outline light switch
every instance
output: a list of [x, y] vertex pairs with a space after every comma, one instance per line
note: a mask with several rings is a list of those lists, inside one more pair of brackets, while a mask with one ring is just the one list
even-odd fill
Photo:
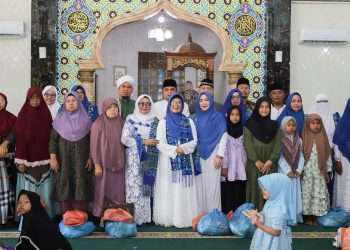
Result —
[[46, 47], [39, 47], [39, 59], [43, 59], [47, 58]]
[[275, 62], [282, 62], [282, 51], [276, 51], [275, 54]]

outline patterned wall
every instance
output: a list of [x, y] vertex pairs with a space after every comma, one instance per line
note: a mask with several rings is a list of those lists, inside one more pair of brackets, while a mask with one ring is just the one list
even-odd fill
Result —
[[[251, 81], [251, 99], [259, 98], [264, 92], [266, 83], [265, 71], [266, 73], [266, 35], [267, 31], [266, 26], [266, 0], [169, 0], [172, 4], [180, 9], [193, 13], [207, 17], [215, 21], [224, 28], [229, 35], [233, 45], [232, 58], [233, 61], [248, 62], [243, 75]], [[57, 85], [61, 92], [63, 94], [74, 85], [80, 84], [78, 77], [78, 67], [74, 60], [78, 59], [92, 59], [92, 52], [93, 38], [99, 28], [108, 20], [124, 13], [133, 12], [146, 8], [156, 3], [157, 0], [59, 0], [58, 5], [57, 52]]]

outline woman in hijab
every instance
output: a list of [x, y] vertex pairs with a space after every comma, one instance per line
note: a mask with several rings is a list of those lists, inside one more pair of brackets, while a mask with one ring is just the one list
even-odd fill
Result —
[[213, 98], [210, 93], [206, 91], [202, 91], [197, 98], [196, 107], [196, 114], [192, 116], [196, 126], [196, 130], [198, 134], [198, 148], [200, 159], [201, 174], [196, 176], [196, 186], [199, 211], [201, 213], [210, 211], [215, 208], [221, 210], [221, 199], [220, 180], [221, 168], [223, 164], [223, 158], [226, 147], [227, 138], [225, 117], [220, 113], [215, 111], [215, 107]]
[[281, 124], [282, 147], [281, 154], [280, 158], [278, 162], [279, 168], [279, 172], [286, 175], [291, 179], [292, 183], [292, 194], [293, 202], [296, 206], [295, 210], [296, 210], [298, 221], [302, 223], [301, 211], [302, 213], [302, 205], [301, 192], [300, 177], [303, 169], [304, 163], [304, 158], [302, 152], [302, 144], [301, 139], [297, 132], [296, 121], [292, 116], [288, 116], [283, 118]]
[[88, 202], [92, 200], [92, 189], [90, 172], [92, 169], [92, 162], [89, 157], [90, 149], [90, 135], [91, 121], [80, 101], [77, 93], [73, 92], [67, 92], [64, 98], [63, 109], [57, 116], [53, 123], [53, 128], [51, 133], [49, 150], [51, 159], [50, 163], [52, 171], [54, 171], [52, 197], [55, 200], [60, 202], [61, 214], [63, 214], [67, 211], [72, 210], [80, 210], [86, 213]]
[[333, 117], [333, 113], [330, 106], [328, 97], [324, 94], [320, 94], [316, 95], [315, 100], [315, 102], [309, 111], [309, 114], [317, 114], [321, 116], [324, 125], [328, 138], [330, 145], [331, 148], [333, 148], [333, 142], [332, 144], [334, 134], [335, 132], [335, 123]]
[[194, 152], [197, 144], [197, 133], [193, 121], [182, 114], [184, 103], [183, 97], [179, 93], [175, 93], [170, 96], [167, 107], [166, 118], [160, 121], [157, 130], [157, 135], [159, 154], [157, 173], [154, 190], [154, 222], [158, 225], [180, 227], [191, 227], [193, 218], [198, 215], [197, 200], [195, 184], [193, 163], [191, 154]]
[[258, 180], [259, 185], [262, 190], [262, 194], [266, 202], [263, 208], [263, 213], [257, 213], [257, 211], [247, 211], [248, 216], [257, 227], [252, 240], [250, 248], [252, 250], [291, 250], [292, 238], [290, 226], [296, 224], [296, 215], [295, 206], [293, 205], [292, 192], [292, 183], [288, 177], [279, 173], [275, 173], [260, 177]]
[[36, 87], [32, 87], [28, 90], [26, 100], [18, 115], [15, 128], [16, 138], [16, 145], [15, 162], [18, 166], [17, 192], [24, 189], [38, 193], [43, 199], [47, 207], [48, 214], [52, 216], [54, 215], [51, 204], [50, 194], [51, 192], [51, 184], [50, 157], [48, 147], [49, 147], [50, 133], [52, 126], [52, 118], [49, 110], [44, 100], [40, 89]]
[[153, 197], [153, 188], [157, 171], [158, 151], [156, 147], [159, 141], [156, 138], [157, 126], [159, 121], [155, 116], [152, 106], [153, 102], [150, 96], [146, 95], [140, 95], [136, 101], [133, 114], [127, 115], [122, 134], [122, 142], [126, 147], [126, 201], [129, 202], [134, 203], [134, 221], [139, 225], [151, 222], [151, 197]]
[[7, 138], [14, 129], [17, 117], [12, 114], [6, 110], [7, 104], [7, 97], [2, 93], [0, 93], [0, 142], [1, 146], [0, 155], [0, 184], [1, 188], [0, 203], [0, 223], [3, 225], [7, 223], [9, 218], [15, 215], [14, 211], [15, 200], [16, 178], [16, 170], [14, 162], [14, 146]]
[[49, 217], [43, 205], [43, 203], [39, 195], [33, 192], [25, 190], [20, 190], [18, 198], [18, 204], [17, 208], [18, 216], [23, 216], [22, 227], [20, 236], [17, 244], [15, 249], [22, 250], [36, 249], [49, 250], [68, 250], [72, 249], [69, 243], [63, 236], [59, 230], [58, 226], [54, 224]]
[[92, 122], [93, 122], [97, 119], [99, 115], [98, 111], [97, 106], [90, 103], [86, 95], [86, 92], [82, 85], [76, 85], [70, 90], [75, 92], [78, 94], [80, 101], [82, 104]]
[[252, 117], [248, 120], [244, 129], [244, 142], [248, 160], [246, 169], [247, 173], [246, 194], [246, 202], [253, 203], [258, 210], [262, 209], [264, 202], [262, 198], [261, 191], [257, 184], [257, 180], [260, 176], [271, 173], [277, 172], [278, 168], [278, 164], [277, 163], [280, 157], [281, 147], [281, 134], [278, 125], [276, 121], [271, 120], [270, 115], [271, 107], [269, 99], [266, 97], [261, 97], [257, 102], [253, 112]]
[[303, 110], [302, 99], [300, 94], [296, 92], [295, 93], [291, 93], [288, 97], [286, 102], [286, 106], [282, 112], [278, 117], [276, 121], [280, 124], [281, 124], [282, 119], [287, 116], [291, 116], [295, 119], [297, 123], [297, 127], [299, 135], [300, 137], [302, 132], [304, 124], [305, 115]]
[[223, 167], [221, 173], [221, 191], [222, 211], [226, 214], [232, 210], [234, 211], [245, 202], [246, 191], [245, 187], [246, 183], [246, 168], [247, 158], [244, 144], [242, 118], [242, 112], [239, 106], [233, 106], [232, 108], [228, 109], [226, 122], [227, 126], [227, 143], [223, 161]]
[[349, 98], [346, 105], [343, 115], [336, 129], [333, 139], [335, 155], [336, 165], [335, 169], [336, 169], [334, 188], [334, 195], [333, 206], [340, 206], [347, 211], [350, 212], [350, 145], [349, 141], [350, 135], [350, 98]]
[[236, 89], [232, 89], [227, 96], [221, 111], [222, 114], [225, 115], [227, 114], [228, 109], [234, 106], [239, 106], [242, 112], [242, 116], [241, 118], [243, 126], [251, 115], [252, 114], [248, 111], [247, 111], [245, 106], [243, 100], [242, 92], [235, 88]]
[[43, 89], [42, 93], [44, 100], [47, 105], [49, 109], [53, 120], [54, 120], [61, 106], [60, 105], [58, 101], [58, 92], [55, 86], [49, 85], [48, 85]]
[[90, 146], [92, 161], [93, 159], [95, 173], [94, 178], [94, 199], [93, 216], [101, 217], [105, 200], [121, 202], [125, 202], [125, 170], [124, 166], [125, 160], [125, 152], [124, 147], [121, 142], [121, 134], [123, 126], [123, 122], [120, 115], [119, 105], [117, 100], [113, 98], [106, 98], [102, 104], [102, 113], [93, 124], [91, 130], [91, 139]]

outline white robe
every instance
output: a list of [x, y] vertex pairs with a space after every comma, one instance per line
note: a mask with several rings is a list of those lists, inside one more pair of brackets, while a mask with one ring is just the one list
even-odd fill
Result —
[[216, 169], [215, 166], [216, 155], [224, 157], [226, 148], [227, 140], [227, 133], [224, 133], [221, 138], [219, 142], [212, 153], [207, 160], [200, 158], [201, 174], [196, 176], [196, 186], [198, 202], [199, 210], [200, 213], [206, 212], [210, 212], [214, 208], [221, 210], [221, 184], [220, 186], [221, 169]]
[[[167, 143], [166, 132], [166, 120], [162, 119], [158, 124], [157, 135], [159, 154], [158, 165], [156, 179], [154, 189], [154, 220], [155, 224], [168, 227], [171, 226], [179, 227], [179, 228], [192, 226], [192, 221], [198, 214], [198, 208], [195, 182], [192, 158], [191, 159], [193, 174], [193, 184], [189, 187], [185, 187], [183, 182], [173, 183], [172, 180], [172, 174], [170, 158], [175, 159], [177, 155], [176, 150], [177, 146], [170, 145]], [[192, 131], [193, 139], [192, 141], [179, 145], [184, 150], [185, 154], [192, 154], [196, 148], [197, 142], [197, 134], [195, 126], [192, 120], [190, 118], [190, 123]]]
[[282, 112], [286, 106], [287, 105], [283, 105], [280, 109], [275, 108], [271, 103], [271, 120], [276, 120]]
[[339, 149], [337, 145], [336, 144], [334, 148], [335, 156], [335, 160], [337, 161], [341, 161], [342, 167], [342, 173], [340, 176], [339, 174], [335, 172], [333, 200], [332, 206], [335, 207], [340, 206], [345, 210], [349, 212], [350, 212], [350, 164], [347, 158], [343, 156]]
[[[293, 204], [295, 204], [296, 208], [296, 214], [298, 221], [298, 222], [302, 222], [301, 211], [302, 213], [302, 201], [301, 188], [301, 184], [300, 177], [298, 178], [292, 178], [292, 188], [293, 196], [292, 194], [293, 200]], [[291, 167], [281, 153], [280, 159], [279, 159], [278, 163], [279, 167], [278, 172], [286, 175], [291, 171]], [[298, 165], [296, 169], [297, 172], [302, 173], [305, 160], [304, 159], [302, 152], [300, 152], [300, 155]], [[302, 145], [299, 146], [302, 147]]]
[[[167, 100], [163, 100], [156, 102], [153, 107], [153, 108], [155, 112], [156, 117], [160, 120], [165, 118], [166, 117], [166, 113], [168, 102]], [[189, 108], [187, 104], [188, 103], [184, 103], [184, 108], [182, 114], [183, 114], [187, 117], [191, 116], [190, 115]]]

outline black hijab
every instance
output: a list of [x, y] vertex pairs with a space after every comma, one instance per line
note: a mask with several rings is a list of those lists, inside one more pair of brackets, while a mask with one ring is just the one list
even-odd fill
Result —
[[246, 126], [255, 138], [262, 142], [266, 144], [272, 141], [275, 137], [279, 129], [277, 121], [274, 121], [270, 119], [271, 112], [265, 117], [261, 116], [259, 112], [260, 107], [263, 102], [267, 102], [269, 105], [269, 107], [271, 107], [271, 103], [267, 97], [261, 97], [257, 102], [253, 111], [251, 118], [247, 121]]
[[[226, 119], [227, 126], [227, 130], [228, 134], [236, 139], [242, 136], [243, 132], [242, 119], [242, 111], [240, 107], [236, 105], [228, 109]], [[233, 109], [234, 111], [234, 109], [238, 110], [240, 117], [240, 119], [238, 123], [236, 123], [236, 124], [230, 121], [230, 116]]]
[[18, 199], [23, 194], [27, 195], [30, 201], [31, 205], [31, 210], [27, 213], [23, 215], [22, 229], [18, 243], [16, 246], [16, 249], [23, 249], [27, 250], [31, 249], [50, 250], [55, 250], [59, 249], [66, 250], [70, 250], [72, 249], [69, 243], [63, 236], [60, 232], [58, 226], [53, 223], [49, 217], [47, 213], [40, 200], [40, 196], [33, 192], [25, 190], [21, 190], [18, 196]]

